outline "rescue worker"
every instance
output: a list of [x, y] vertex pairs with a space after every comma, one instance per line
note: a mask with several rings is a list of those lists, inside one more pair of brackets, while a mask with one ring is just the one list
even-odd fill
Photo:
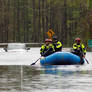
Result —
[[46, 39], [45, 42], [45, 44], [41, 46], [40, 52], [41, 56], [44, 56], [45, 57], [55, 52], [54, 45], [53, 47], [52, 40], [50, 39]]
[[57, 40], [57, 36], [53, 36], [52, 40], [53, 38], [53, 43], [55, 51], [55, 52], [60, 51], [62, 51], [62, 43], [61, 42]]
[[73, 45], [73, 53], [79, 56], [80, 56], [82, 62], [84, 56], [86, 55], [86, 49], [83, 43], [81, 43], [81, 39], [80, 38], [76, 38], [75, 41], [75, 43]]

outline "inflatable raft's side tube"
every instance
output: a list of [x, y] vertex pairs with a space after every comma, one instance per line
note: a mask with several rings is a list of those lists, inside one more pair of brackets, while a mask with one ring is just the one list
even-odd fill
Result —
[[81, 59], [80, 58], [80, 57], [76, 55], [69, 52], [58, 52], [54, 53], [48, 56], [43, 59], [40, 60], [41, 65], [69, 65], [76, 64], [80, 64]]

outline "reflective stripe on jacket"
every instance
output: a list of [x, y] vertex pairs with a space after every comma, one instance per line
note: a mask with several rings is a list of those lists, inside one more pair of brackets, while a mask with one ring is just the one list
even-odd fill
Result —
[[[49, 50], [49, 51], [53, 51], [54, 52], [55, 51], [54, 46], [52, 44], [49, 44], [49, 46], [46, 46], [45, 44], [41, 46], [41, 49], [40, 49], [40, 54], [44, 53]], [[50, 50], [49, 49], [50, 49]]]
[[80, 47], [80, 50], [84, 53], [86, 53], [86, 49], [84, 45], [85, 44], [79, 44], [79, 45], [76, 43], [73, 44], [73, 49], [75, 50], [79, 50]]
[[56, 44], [56, 48], [58, 48], [62, 47], [62, 44], [59, 40]]
[[62, 44], [59, 40], [57, 43], [53, 43], [55, 51], [55, 52], [60, 51], [62, 51]]

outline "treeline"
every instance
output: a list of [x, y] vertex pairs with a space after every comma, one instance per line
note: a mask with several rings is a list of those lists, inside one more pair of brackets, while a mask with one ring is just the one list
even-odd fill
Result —
[[92, 39], [92, 0], [0, 0], [0, 41], [1, 43], [10, 42], [23, 42], [27, 43], [34, 42], [44, 42], [44, 39], [48, 37], [46, 33], [49, 29], [52, 29], [58, 37], [58, 38], [65, 46], [69, 46], [72, 44], [75, 37], [81, 37], [85, 43], [86, 45], [88, 40], [88, 39]]

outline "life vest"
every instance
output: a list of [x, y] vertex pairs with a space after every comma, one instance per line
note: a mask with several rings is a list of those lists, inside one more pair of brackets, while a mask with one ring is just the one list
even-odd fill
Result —
[[48, 56], [49, 54], [55, 52], [55, 50], [53, 44], [49, 44], [48, 46], [45, 44], [41, 46], [40, 52], [41, 56], [42, 54], [46, 54], [46, 52]]
[[62, 49], [62, 43], [60, 41], [56, 41], [58, 42], [54, 43], [55, 52], [63, 50]]
[[81, 43], [81, 44], [74, 43], [73, 46], [74, 51], [75, 50], [79, 50], [83, 52], [84, 53], [86, 53], [86, 49], [84, 45], [84, 44]]

